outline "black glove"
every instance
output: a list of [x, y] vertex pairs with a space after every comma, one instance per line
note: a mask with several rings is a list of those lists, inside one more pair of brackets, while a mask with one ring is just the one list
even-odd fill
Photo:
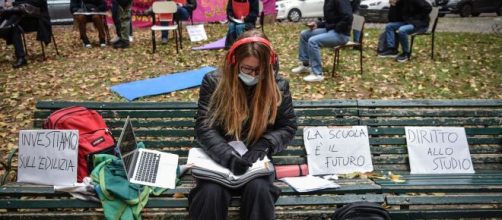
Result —
[[236, 155], [233, 155], [230, 160], [228, 169], [229, 168], [231, 172], [235, 175], [241, 175], [245, 173], [249, 168], [252, 164]]
[[259, 159], [261, 160], [267, 155], [269, 148], [270, 144], [267, 140], [262, 138], [262, 139], [259, 140], [249, 148], [251, 149], [249, 150], [243, 155], [243, 159], [244, 159], [250, 163], [252, 163], [251, 164], [255, 162]]

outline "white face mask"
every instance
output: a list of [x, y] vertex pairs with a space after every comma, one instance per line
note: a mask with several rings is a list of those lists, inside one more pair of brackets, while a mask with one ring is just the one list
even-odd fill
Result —
[[257, 84], [258, 82], [258, 77], [252, 76], [241, 72], [238, 76], [243, 83], [248, 86], [253, 86]]

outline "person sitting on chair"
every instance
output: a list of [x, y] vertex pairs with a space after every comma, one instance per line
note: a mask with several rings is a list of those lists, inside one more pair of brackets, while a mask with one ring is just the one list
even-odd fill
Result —
[[[181, 21], [185, 21], [189, 20], [192, 16], [193, 11], [196, 9], [197, 5], [197, 1], [195, 0], [187, 0], [185, 4], [179, 2], [175, 3], [177, 4], [177, 10], [174, 16], [175, 16], [175, 20]], [[168, 41], [168, 31], [162, 31], [161, 34], [161, 42], [163, 43], [167, 43]], [[162, 24], [165, 25], [169, 25], [167, 24]]]
[[18, 68], [27, 65], [26, 54], [23, 46], [22, 33], [37, 31], [37, 40], [41, 41], [48, 44], [52, 35], [52, 30], [47, 8], [47, 2], [43, 0], [17, 0], [13, 2], [6, 1], [3, 6], [3, 8], [0, 12], [0, 38], [4, 38], [7, 42], [7, 44], [13, 44], [15, 50], [16, 62], [12, 64], [13, 68]]
[[[408, 35], [412, 33], [426, 29], [429, 22], [429, 13], [431, 12], [432, 8], [430, 4], [424, 0], [390, 0], [390, 7], [388, 16], [389, 20], [385, 27], [385, 33], [387, 45], [389, 49], [377, 55], [380, 57], [389, 57], [396, 58], [396, 61], [401, 62], [406, 62], [410, 56], [410, 50], [408, 42]], [[395, 41], [396, 31], [402, 48], [402, 52], [398, 57], [398, 52], [396, 46]]]
[[321, 47], [333, 47], [345, 44], [349, 41], [350, 32], [353, 19], [352, 8], [349, 0], [326, 0], [323, 7], [324, 15], [324, 21], [320, 22], [311, 22], [306, 25], [310, 28], [300, 33], [299, 52], [298, 57], [302, 64], [290, 71], [295, 74], [306, 72], [311, 73], [302, 79], [308, 82], [315, 82], [324, 80], [322, 69]]
[[[175, 1], [177, 6], [177, 10], [175, 14], [174, 15], [174, 20], [182, 21], [186, 21], [192, 18], [193, 12], [196, 9], [197, 5], [197, 1], [195, 0], [186, 0], [185, 3], [180, 3], [180, 1]], [[161, 41], [164, 45], [168, 42], [168, 31], [161, 31]], [[145, 11], [143, 15], [148, 15], [153, 16], [153, 8], [151, 7]], [[162, 22], [161, 20], [161, 25], [169, 25], [168, 22]]]
[[92, 21], [98, 32], [99, 39], [99, 43], [102, 48], [106, 46], [105, 34], [105, 30], [104, 25], [106, 25], [102, 14], [77, 14], [81, 13], [106, 12], [106, 5], [104, 0], [70, 0], [70, 10], [74, 17], [79, 29], [80, 37], [85, 48], [90, 48], [92, 47], [86, 33], [86, 23]]
[[250, 30], [255, 28], [255, 24], [259, 13], [259, 0], [228, 0], [226, 12], [227, 12], [228, 27], [225, 44], [226, 49], [230, 48], [236, 39], [245, 31]]

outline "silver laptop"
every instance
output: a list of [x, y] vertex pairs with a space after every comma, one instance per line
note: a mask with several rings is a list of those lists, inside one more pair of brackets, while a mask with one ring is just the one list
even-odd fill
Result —
[[117, 145], [129, 182], [137, 184], [173, 189], [175, 188], [176, 178], [176, 172], [178, 164], [178, 155], [154, 150], [150, 150], [142, 148], [138, 150], [136, 139], [131, 121], [128, 116], [118, 141]]

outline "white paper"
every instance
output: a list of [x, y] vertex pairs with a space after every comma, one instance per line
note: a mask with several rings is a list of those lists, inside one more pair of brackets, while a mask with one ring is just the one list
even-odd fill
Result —
[[413, 174], [438, 174], [461, 173], [474, 173], [474, 171], [464, 127], [405, 127], [408, 153], [409, 157], [411, 172]]
[[244, 24], [244, 21], [240, 19], [235, 18], [230, 16], [230, 18], [229, 16], [230, 20], [236, 23], [242, 24], [243, 22]]
[[200, 24], [196, 25], [188, 25], [186, 26], [189, 37], [192, 43], [193, 42], [207, 40], [207, 35], [205, 30], [203, 24]]
[[330, 188], [337, 188], [341, 187], [337, 184], [329, 180], [318, 177], [307, 175], [308, 176], [294, 177], [287, 177], [280, 179], [286, 183], [298, 192], [308, 192], [313, 191]]
[[21, 130], [19, 133], [19, 148], [17, 180], [19, 182], [53, 185], [70, 186], [76, 182], [77, 174], [77, 161], [79, 137], [78, 130]]
[[363, 126], [326, 127], [326, 126], [320, 127], [308, 127], [304, 128], [303, 138], [307, 154], [307, 159], [309, 166], [309, 174], [314, 175], [340, 174], [344, 174], [356, 172], [369, 172], [373, 171], [372, 159], [370, 151], [367, 127]]
[[107, 15], [107, 12], [96, 12], [98, 11], [94, 12], [77, 12], [79, 11], [75, 12], [72, 14], [77, 15]]

